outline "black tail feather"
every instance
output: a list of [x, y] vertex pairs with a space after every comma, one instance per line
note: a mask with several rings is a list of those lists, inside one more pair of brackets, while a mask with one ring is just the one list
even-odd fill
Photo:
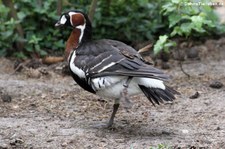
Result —
[[158, 96], [162, 96], [160, 97], [162, 98], [166, 101], [171, 101], [171, 97], [167, 95], [164, 91], [160, 90], [155, 90], [155, 92]]
[[[156, 100], [155, 99], [149, 92], [148, 94], [148, 90], [144, 87], [146, 86], [141, 86], [139, 85], [140, 88], [149, 100], [155, 107], [155, 104], [154, 103], [155, 101], [155, 103], [159, 104], [160, 103]], [[154, 100], [154, 102], [153, 101]]]
[[140, 89], [142, 90], [145, 95], [154, 106], [155, 104], [155, 103], [159, 105], [161, 103], [163, 103], [163, 101], [173, 101], [175, 98], [175, 96], [173, 95], [177, 94], [179, 95], [180, 93], [170, 87], [166, 86], [166, 88], [164, 89], [156, 88], [152, 88], [146, 87], [142, 85], [139, 85]]

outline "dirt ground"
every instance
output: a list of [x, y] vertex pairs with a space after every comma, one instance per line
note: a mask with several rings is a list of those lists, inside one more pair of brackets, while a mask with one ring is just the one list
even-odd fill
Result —
[[[218, 40], [210, 40], [201, 45], [195, 47], [199, 52], [200, 59], [186, 59], [183, 63], [183, 68], [191, 77], [189, 78], [183, 73], [175, 60], [171, 60], [169, 64], [171, 68], [163, 71], [173, 76], [173, 79], [168, 83], [181, 93], [173, 103], [169, 103], [154, 107], [142, 94], [133, 98], [133, 106], [128, 112], [121, 107], [116, 115], [115, 124], [113, 129], [103, 129], [94, 127], [95, 124], [103, 123], [107, 122], [111, 113], [113, 101], [108, 102], [83, 90], [74, 82], [70, 76], [65, 76], [60, 73], [61, 66], [57, 64], [53, 66], [43, 66], [37, 69], [28, 69], [12, 74], [14, 71], [13, 66], [15, 61], [4, 58], [0, 58], [0, 92], [1, 96], [0, 103], [0, 149], [17, 148], [45, 148], [54, 149], [58, 148], [79, 149], [85, 148], [134, 149], [145, 149], [153, 147], [159, 147], [160, 143], [173, 148], [225, 148], [225, 86], [219, 89], [211, 88], [210, 84], [215, 80], [225, 84], [225, 37]], [[194, 98], [188, 98], [197, 92], [199, 93], [199, 97]], [[31, 71], [38, 71], [37, 75], [31, 74]]]

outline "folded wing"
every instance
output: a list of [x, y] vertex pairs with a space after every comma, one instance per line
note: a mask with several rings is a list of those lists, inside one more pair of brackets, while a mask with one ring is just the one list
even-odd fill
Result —
[[[144, 62], [144, 61], [138, 53], [134, 49], [127, 45], [121, 42], [112, 40], [100, 40], [98, 41], [94, 41], [89, 43], [82, 46], [76, 50], [76, 54], [79, 55], [79, 59], [75, 59], [76, 61], [77, 67], [86, 66], [86, 67], [81, 68], [86, 74], [87, 77], [91, 78], [95, 78], [105, 76], [124, 76], [143, 77], [152, 78], [162, 80], [166, 80], [170, 77], [169, 76], [165, 74], [160, 70]], [[91, 46], [88, 44], [92, 44]], [[84, 48], [85, 50], [82, 49]]]

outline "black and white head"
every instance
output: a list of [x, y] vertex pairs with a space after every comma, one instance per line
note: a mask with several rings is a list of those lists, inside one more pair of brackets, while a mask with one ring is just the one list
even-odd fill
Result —
[[74, 10], [73, 10], [62, 14], [59, 19], [55, 25], [56, 27], [60, 27], [62, 26], [75, 28], [81, 30], [82, 34], [84, 34], [85, 38], [91, 38], [91, 34], [92, 28], [91, 23], [87, 15], [84, 13], [80, 11]]

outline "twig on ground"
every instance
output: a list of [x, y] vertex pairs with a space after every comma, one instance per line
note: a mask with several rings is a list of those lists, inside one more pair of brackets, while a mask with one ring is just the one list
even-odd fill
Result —
[[53, 56], [49, 56], [42, 59], [42, 61], [43, 64], [52, 64], [64, 61], [64, 57], [57, 57]]
[[[191, 76], [189, 75], [191, 74], [189, 74], [183, 69], [182, 60], [179, 59], [178, 62], [179, 60], [179, 65], [181, 70], [188, 78], [189, 80]], [[177, 48], [178, 56], [178, 57], [182, 57], [181, 56], [179, 49], [180, 48]]]

